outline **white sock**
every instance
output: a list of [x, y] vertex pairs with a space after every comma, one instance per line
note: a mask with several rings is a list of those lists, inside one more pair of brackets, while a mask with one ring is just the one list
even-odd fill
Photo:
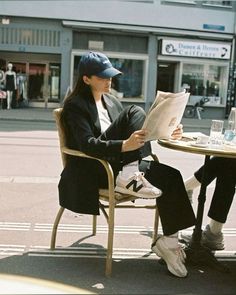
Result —
[[169, 248], [177, 248], [178, 246], [178, 233], [178, 232], [171, 235], [167, 236], [163, 236], [163, 239], [168, 247]]
[[129, 178], [134, 175], [134, 173], [139, 171], [139, 161], [137, 161], [139, 160], [135, 161], [124, 166], [123, 167], [121, 172], [121, 176], [127, 178]]
[[191, 176], [191, 177], [186, 180], [185, 180], [184, 184], [185, 184], [186, 191], [191, 190], [193, 190], [201, 185], [201, 183], [197, 180], [195, 176]]
[[223, 226], [224, 224], [219, 222], [212, 219], [210, 219], [209, 226], [210, 227], [210, 231], [214, 234], [218, 234], [222, 232]]

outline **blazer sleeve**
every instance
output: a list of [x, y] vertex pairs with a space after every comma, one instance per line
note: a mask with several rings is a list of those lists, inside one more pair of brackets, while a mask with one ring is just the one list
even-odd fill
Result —
[[63, 120], [66, 131], [67, 137], [66, 135], [67, 143], [68, 147], [72, 148], [77, 149], [89, 155], [110, 161], [121, 161], [122, 155], [121, 151], [122, 145], [123, 140], [101, 140], [97, 129], [92, 119], [91, 114], [86, 108], [76, 106], [71, 104], [65, 107], [63, 111]]

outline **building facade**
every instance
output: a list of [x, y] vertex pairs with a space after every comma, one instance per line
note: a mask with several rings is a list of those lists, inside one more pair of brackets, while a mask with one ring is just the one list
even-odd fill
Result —
[[149, 0], [143, 1], [135, 0], [59, 1], [9, 1], [1, 0], [0, 5], [0, 70], [5, 71], [9, 62], [13, 64], [17, 77], [17, 87], [16, 98], [27, 101], [30, 106], [37, 107], [57, 107], [61, 104], [68, 90], [72, 88], [77, 78], [78, 63], [82, 54], [89, 50], [103, 51], [110, 59], [114, 66], [122, 71], [122, 75], [113, 80], [112, 91], [124, 105], [134, 103], [140, 105], [147, 111], [155, 97], [157, 90], [176, 92], [185, 89], [191, 93], [185, 116], [192, 117], [196, 116], [193, 106], [204, 101], [204, 111], [201, 115], [202, 118], [225, 118], [231, 106], [235, 105], [235, 80], [236, 76], [235, 59], [235, 1], [173, 1]]

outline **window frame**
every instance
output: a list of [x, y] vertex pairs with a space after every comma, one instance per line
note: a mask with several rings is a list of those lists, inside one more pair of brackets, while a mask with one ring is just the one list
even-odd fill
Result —
[[[116, 97], [122, 102], [133, 102], [142, 103], [146, 102], [147, 93], [148, 65], [148, 61], [149, 59], [148, 54], [127, 53], [111, 52], [103, 51], [102, 53], [103, 53], [109, 58], [117, 58], [129, 60], [139, 60], [144, 62], [143, 67], [143, 68], [142, 91], [141, 96], [137, 98], [138, 97], [130, 97], [120, 98]], [[71, 57], [71, 61], [70, 82], [70, 89], [74, 88], [73, 87], [74, 67], [74, 60], [76, 56], [81, 56], [87, 51], [77, 50], [72, 50]]]
[[[195, 61], [191, 60], [187, 59], [189, 60], [181, 60], [179, 80], [179, 86], [181, 89], [182, 85], [183, 68], [184, 64], [200, 65], [203, 66], [203, 70], [204, 72], [212, 66], [223, 67], [225, 67], [226, 78], [225, 81], [220, 81], [220, 83], [223, 83], [222, 86], [224, 89], [222, 90], [222, 94], [220, 103], [217, 103], [218, 106], [225, 106], [227, 101], [227, 88], [228, 84], [229, 68], [229, 63], [225, 62], [218, 62], [209, 60], [205, 61], [207, 60], [201, 61], [203, 60]], [[194, 103], [197, 98], [201, 98], [206, 96], [203, 95], [190, 95], [189, 103], [193, 102]], [[210, 101], [209, 106], [215, 106], [215, 104], [214, 103]], [[215, 96], [210, 96], [208, 98], [212, 98]], [[205, 80], [205, 75], [204, 78], [203, 80]]]

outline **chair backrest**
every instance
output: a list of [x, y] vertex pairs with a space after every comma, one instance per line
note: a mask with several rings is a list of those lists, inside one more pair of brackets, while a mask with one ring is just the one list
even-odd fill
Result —
[[65, 132], [61, 123], [61, 120], [60, 120], [62, 112], [62, 108], [58, 108], [54, 110], [53, 113], [55, 119], [58, 132], [59, 139], [59, 143], [61, 155], [63, 166], [65, 166], [66, 162], [66, 155], [67, 154], [63, 153], [63, 148], [66, 147], [66, 139]]

